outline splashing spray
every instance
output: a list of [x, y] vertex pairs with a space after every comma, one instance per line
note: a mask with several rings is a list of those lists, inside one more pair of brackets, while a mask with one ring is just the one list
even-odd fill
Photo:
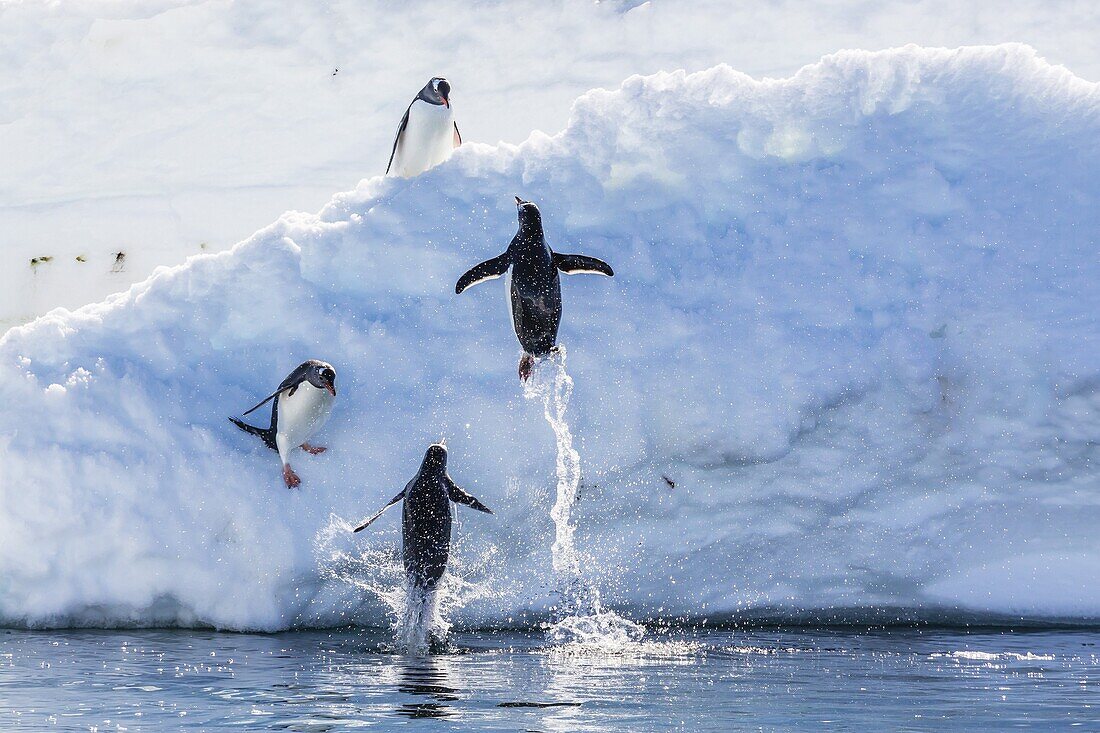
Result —
[[[494, 594], [489, 584], [476, 579], [486, 576], [497, 548], [491, 546], [469, 563], [453, 556], [446, 572], [434, 590], [426, 591], [408, 582], [397, 544], [389, 542], [359, 551], [350, 536], [351, 524], [333, 514], [316, 536], [314, 542], [321, 577], [341, 588], [349, 589], [358, 596], [373, 597], [382, 603], [390, 619], [395, 649], [402, 653], [418, 655], [447, 648], [451, 615], [468, 603]], [[361, 620], [369, 625], [375, 619], [369, 618]]]
[[403, 582], [402, 604], [395, 609], [395, 621], [393, 625], [395, 643], [398, 649], [409, 654], [424, 654], [431, 650], [445, 646], [450, 626], [441, 613], [439, 604], [445, 590], [441, 587], [427, 590], [413, 584]]
[[579, 454], [573, 447], [572, 433], [565, 415], [574, 384], [565, 367], [566, 351], [560, 345], [553, 353], [537, 362], [531, 376], [524, 385], [524, 397], [530, 400], [542, 398], [545, 418], [555, 433], [557, 446], [556, 478], [558, 494], [550, 515], [555, 524], [555, 538], [552, 548], [552, 561], [561, 601], [556, 618], [550, 628], [550, 636], [556, 640], [608, 648], [616, 647], [638, 639], [645, 633], [644, 627], [601, 607], [599, 589], [585, 577], [575, 545], [575, 525], [571, 515], [577, 499], [581, 475]]

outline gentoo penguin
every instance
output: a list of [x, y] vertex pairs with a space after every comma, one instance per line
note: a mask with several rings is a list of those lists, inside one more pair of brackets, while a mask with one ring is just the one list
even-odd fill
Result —
[[401, 177], [413, 177], [445, 161], [462, 142], [450, 102], [450, 86], [446, 79], [434, 76], [420, 91], [408, 107], [397, 131], [386, 174]]
[[545, 242], [540, 212], [537, 206], [516, 196], [519, 222], [519, 230], [503, 254], [477, 265], [462, 275], [454, 290], [458, 295], [471, 286], [504, 275], [511, 268], [507, 288], [514, 328], [524, 352], [519, 365], [519, 377], [525, 381], [529, 375], [535, 358], [549, 353], [555, 346], [562, 310], [559, 271], [569, 274], [589, 273], [613, 276], [613, 270], [608, 264], [598, 259], [582, 255], [554, 253]]
[[489, 514], [493, 513], [488, 507], [456, 485], [447, 473], [447, 450], [443, 442], [429, 446], [418, 472], [406, 485], [404, 489], [375, 514], [358, 525], [353, 531], [360, 532], [376, 520], [392, 505], [404, 499], [402, 529], [403, 546], [402, 555], [409, 587], [425, 592], [433, 591], [445, 571], [449, 556], [452, 524], [450, 503], [455, 502]]
[[288, 488], [297, 488], [302, 482], [289, 463], [290, 452], [299, 447], [313, 455], [324, 452], [327, 448], [306, 443], [327, 421], [331, 413], [336, 392], [335, 385], [336, 372], [330, 364], [317, 360], [308, 360], [293, 370], [272, 394], [243, 414], [247, 415], [273, 399], [270, 428], [258, 428], [233, 417], [228, 418], [243, 431], [260, 437], [268, 447], [278, 452], [282, 461], [284, 480]]

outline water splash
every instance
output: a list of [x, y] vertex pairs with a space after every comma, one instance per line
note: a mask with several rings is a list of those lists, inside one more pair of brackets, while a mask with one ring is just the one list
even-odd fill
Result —
[[440, 612], [440, 601], [444, 594], [444, 590], [441, 586], [431, 590], [427, 590], [405, 582], [402, 587], [404, 604], [397, 614], [393, 627], [395, 644], [400, 651], [409, 654], [425, 654], [432, 649], [439, 650], [445, 647], [450, 626]]
[[580, 454], [573, 448], [571, 430], [565, 415], [573, 389], [573, 380], [565, 370], [565, 349], [560, 347], [557, 352], [538, 362], [524, 388], [524, 396], [528, 399], [543, 398], [544, 416], [555, 432], [557, 446], [557, 462], [556, 466], [557, 488], [556, 501], [550, 513], [556, 528], [555, 540], [552, 547], [553, 570], [568, 588], [570, 600], [581, 581], [580, 561], [574, 545], [575, 527], [572, 521], [572, 511], [576, 502], [580, 479]]
[[351, 538], [352, 525], [334, 514], [315, 537], [315, 548], [321, 577], [327, 581], [352, 590], [357, 596], [378, 599], [387, 612], [392, 630], [395, 649], [401, 653], [416, 654], [447, 650], [451, 626], [450, 619], [456, 611], [475, 600], [493, 595], [492, 587], [484, 579], [497, 549], [492, 545], [470, 561], [462, 560], [454, 544], [448, 569], [433, 591], [425, 591], [408, 583], [397, 542], [389, 541], [359, 549], [363, 542]]
[[557, 618], [549, 627], [550, 637], [556, 641], [607, 651], [640, 639], [645, 633], [644, 627], [602, 607], [598, 588], [587, 579], [582, 567], [581, 557], [575, 546], [575, 524], [571, 515], [577, 501], [581, 475], [579, 453], [574, 449], [571, 430], [565, 415], [574, 385], [565, 368], [566, 350], [560, 345], [554, 352], [537, 361], [528, 380], [524, 383], [524, 398], [531, 400], [541, 399], [544, 407], [544, 416], [555, 433], [557, 446], [556, 478], [558, 492], [550, 515], [555, 524], [555, 538], [552, 548], [552, 559], [560, 601], [556, 613]]

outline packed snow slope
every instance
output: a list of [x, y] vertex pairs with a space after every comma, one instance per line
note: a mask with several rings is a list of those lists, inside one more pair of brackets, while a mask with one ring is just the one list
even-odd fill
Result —
[[784, 76], [838, 48], [882, 49], [913, 42], [936, 47], [1024, 41], [1087, 80], [1100, 80], [1100, 3], [1083, 0], [834, 0], [812, 3], [801, 0], [519, 0], [364, 2], [357, 0], [67, 0], [55, 2], [0, 1], [0, 269], [5, 275], [0, 295], [0, 332], [61, 306], [74, 309], [146, 279], [157, 266], [181, 264], [189, 255], [222, 251], [289, 209], [316, 211], [336, 192], [385, 170], [398, 120], [417, 91], [434, 75], [449, 76], [458, 123], [467, 142], [523, 141], [534, 129], [557, 133], [566, 123], [571, 101], [590, 88], [615, 86], [628, 75], [671, 69], [701, 70], [725, 62], [753, 76]]
[[[514, 193], [540, 203], [551, 246], [607, 259], [616, 278], [566, 277], [561, 338], [576, 385], [569, 413], [584, 472], [577, 541], [609, 604], [638, 618], [836, 613], [835, 609], [894, 609], [911, 618], [973, 612], [1037, 618], [1100, 618], [1098, 448], [1100, 437], [1100, 87], [1046, 63], [1025, 45], [837, 53], [782, 80], [757, 81], [730, 68], [629, 78], [618, 91], [592, 91], [577, 100], [565, 132], [510, 146], [466, 145], [439, 168], [412, 180], [369, 179], [316, 214], [289, 214], [228, 252], [194, 258], [100, 304], [50, 315], [7, 333], [0, 347], [0, 622], [26, 625], [203, 624], [241, 630], [382, 621], [378, 602], [332, 577], [333, 556], [389, 546], [398, 540], [398, 511], [354, 537], [342, 526], [376, 510], [413, 476], [427, 443], [447, 436], [454, 479], [496, 511], [495, 517], [459, 511], [455, 564], [493, 592], [458, 612], [461, 623], [508, 623], [550, 604], [554, 443], [540, 404], [524, 400], [515, 373], [518, 351], [499, 281], [454, 296], [453, 283], [467, 267], [502, 252], [516, 227]], [[226, 421], [268, 393], [295, 364], [312, 356], [335, 364], [340, 392], [334, 416], [319, 438], [329, 453], [296, 458], [302, 490], [283, 488], [276, 456]]]

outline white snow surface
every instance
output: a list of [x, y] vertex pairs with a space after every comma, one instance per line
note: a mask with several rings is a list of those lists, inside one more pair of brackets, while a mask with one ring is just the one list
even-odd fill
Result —
[[[515, 372], [519, 352], [498, 281], [454, 296], [454, 281], [467, 267], [502, 252], [516, 228], [514, 193], [540, 204], [551, 246], [607, 259], [616, 277], [564, 277], [563, 342], [575, 388], [568, 414], [583, 473], [576, 542], [608, 605], [636, 618], [818, 612], [829, 609], [900, 609], [917, 616], [953, 611], [1049, 617], [1100, 618], [1100, 489], [1096, 473], [1100, 435], [1100, 89], [1020, 45], [836, 53], [786, 79], [758, 81], [729, 67], [628, 78], [619, 90], [585, 93], [559, 136], [536, 133], [520, 145], [466, 144], [446, 163], [413, 180], [370, 178], [314, 214], [288, 214], [226, 253], [197, 256], [99, 304], [51, 314], [5, 334], [0, 352], [0, 623], [20, 625], [197, 625], [258, 630], [383, 621], [379, 604], [324, 570], [332, 553], [381, 548], [398, 540], [397, 512], [354, 537], [340, 527], [376, 510], [412, 477], [429, 442], [447, 437], [452, 478], [496, 511], [495, 517], [459, 509], [455, 563], [491, 556], [481, 581], [494, 591], [458, 611], [458, 623], [508, 623], [550, 604], [554, 439], [538, 405], [524, 399]], [[276, 455], [225, 420], [256, 402], [306, 357], [325, 359], [337, 368], [339, 396], [331, 421], [315, 440], [330, 451], [297, 459], [301, 491], [283, 488]]]
[[755, 77], [785, 76], [839, 48], [883, 49], [910, 43], [946, 47], [1021, 41], [1085, 79], [1100, 80], [1100, 4], [1089, 0], [901, 0], [805, 2], [801, 0], [478, 0], [408, 0], [400, 2], [261, 0], [0, 0], [0, 273], [0, 329], [25, 322], [57, 306], [73, 308], [97, 301], [148, 277], [157, 266], [180, 264], [189, 255], [222, 251], [290, 209], [316, 211], [336, 192], [385, 170], [397, 124], [416, 92], [435, 74], [449, 77], [459, 127], [466, 141], [520, 143], [535, 129], [555, 133], [564, 127], [572, 100], [593, 87], [615, 88], [627, 75], [677, 69], [696, 71], [724, 62]]

